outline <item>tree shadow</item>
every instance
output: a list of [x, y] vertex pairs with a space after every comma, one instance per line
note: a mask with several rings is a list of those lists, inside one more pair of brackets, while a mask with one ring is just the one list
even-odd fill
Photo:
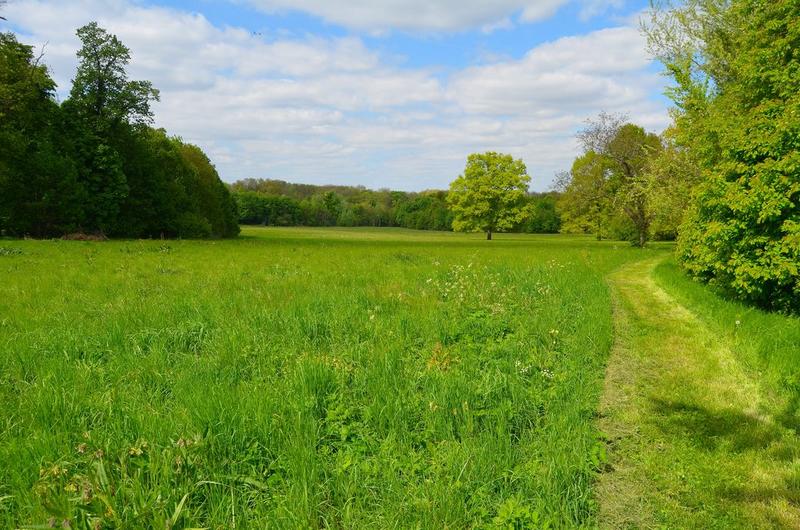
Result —
[[[694, 446], [710, 451], [715, 451], [724, 446], [726, 451], [736, 453], [754, 450], [765, 450], [786, 436], [782, 423], [773, 423], [733, 408], [714, 410], [691, 403], [654, 398], [650, 398], [654, 411], [659, 416], [658, 427], [665, 434], [691, 440]], [[793, 450], [791, 455], [787, 454], [785, 459], [792, 459], [797, 453]]]
[[[785, 501], [796, 516], [800, 507], [800, 471], [790, 463], [800, 460], [800, 441], [793, 430], [777, 418], [773, 421], [763, 419], [732, 408], [711, 409], [692, 403], [655, 398], [650, 398], [654, 413], [658, 414], [656, 425], [665, 436], [688, 441], [692, 447], [712, 453], [712, 458], [724, 462], [734, 455], [741, 456], [745, 470], [749, 464], [752, 475], [717, 486], [715, 494], [735, 503], [748, 505], [760, 513], [764, 519], [774, 520], [777, 528], [787, 526], [775, 510], [775, 500]], [[757, 480], [759, 463], [765, 459], [774, 463], [785, 463], [779, 473], [772, 472], [768, 481]]]

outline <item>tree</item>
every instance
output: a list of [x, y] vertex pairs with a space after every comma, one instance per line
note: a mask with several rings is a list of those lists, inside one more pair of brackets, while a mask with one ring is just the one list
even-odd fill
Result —
[[240, 233], [236, 204], [226, 185], [222, 182], [216, 169], [206, 154], [198, 146], [185, 143], [176, 138], [172, 140], [184, 163], [193, 169], [196, 184], [188, 191], [197, 195], [198, 214], [206, 218], [211, 226], [211, 235], [218, 238], [234, 237]]
[[657, 4], [647, 30], [651, 50], [665, 65], [676, 84], [669, 94], [676, 103], [675, 122], [677, 144], [690, 151], [703, 175], [686, 218], [678, 233], [678, 258], [692, 276], [715, 285], [744, 300], [766, 308], [800, 312], [800, 106], [800, 25], [800, 4], [794, 0], [690, 0], [677, 8]]
[[666, 240], [676, 240], [679, 227], [683, 222], [687, 209], [692, 201], [692, 194], [701, 181], [701, 173], [689, 149], [677, 145], [674, 139], [674, 128], [669, 128], [662, 136], [663, 150], [651, 161], [646, 175], [647, 183], [648, 201], [653, 212], [652, 234], [655, 239]]
[[397, 205], [395, 212], [395, 218], [397, 225], [407, 228], [426, 230], [433, 230], [446, 231], [451, 229], [452, 223], [452, 215], [447, 206], [446, 193], [441, 191], [427, 191], [419, 193], [415, 193]]
[[530, 178], [522, 160], [516, 160], [510, 155], [493, 152], [469, 155], [464, 173], [451, 183], [447, 201], [453, 213], [453, 229], [457, 231], [482, 231], [486, 233], [487, 240], [491, 240], [493, 232], [510, 229], [524, 218], [525, 211], [524, 204]]
[[647, 173], [651, 160], [662, 148], [659, 137], [631, 123], [627, 123], [624, 116], [601, 113], [597, 119], [589, 122], [587, 127], [577, 135], [583, 145], [585, 153], [595, 153], [605, 159], [610, 170], [607, 180], [614, 206], [630, 220], [636, 232], [633, 243], [643, 248], [649, 237], [650, 227], [654, 214], [648, 203], [649, 193]]
[[60, 134], [63, 118], [53, 96], [56, 87], [47, 70], [34, 55], [32, 47], [19, 43], [12, 33], [0, 33], [0, 230], [15, 235], [45, 236], [51, 233], [73, 229], [82, 216], [83, 189], [78, 185], [75, 164], [64, 153], [64, 135]]
[[542, 234], [549, 233], [558, 233], [561, 227], [561, 216], [557, 206], [557, 194], [551, 192], [547, 193], [533, 193], [529, 194], [526, 200], [527, 214], [518, 228], [521, 232]]
[[295, 199], [279, 195], [270, 195], [258, 192], [248, 191], [235, 191], [233, 195], [238, 209], [239, 219], [242, 224], [273, 226], [295, 226], [300, 224], [302, 220], [302, 214], [299, 202]]
[[131, 58], [129, 49], [114, 35], [108, 33], [94, 21], [78, 29], [76, 33], [83, 45], [78, 52], [79, 64], [69, 97], [83, 114], [92, 118], [94, 126], [104, 131], [120, 124], [133, 124], [151, 123], [153, 117], [150, 102], [159, 100], [159, 94], [150, 81], [129, 81], [125, 69]]
[[558, 202], [558, 207], [562, 214], [563, 221], [562, 230], [566, 232], [593, 233], [599, 241], [607, 234], [607, 225], [610, 214], [611, 197], [611, 189], [609, 183], [611, 167], [607, 159], [593, 151], [590, 151], [575, 159], [571, 171], [560, 177], [563, 190]]
[[64, 108], [71, 119], [72, 127], [69, 133], [75, 140], [81, 181], [88, 194], [85, 206], [87, 229], [110, 233], [120, 226], [119, 212], [130, 191], [119, 152], [120, 148], [130, 137], [129, 130], [153, 121], [149, 102], [158, 99], [158, 93], [148, 81], [128, 81], [125, 68], [130, 61], [130, 51], [118, 39], [93, 22], [76, 30], [83, 45], [78, 52], [79, 64], [68, 101], [64, 102]]

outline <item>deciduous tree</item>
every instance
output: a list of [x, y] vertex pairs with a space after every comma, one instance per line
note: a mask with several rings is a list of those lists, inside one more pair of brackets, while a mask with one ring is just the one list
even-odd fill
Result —
[[646, 29], [652, 51], [666, 66], [675, 83], [670, 95], [677, 105], [675, 116], [678, 145], [690, 150], [704, 175], [690, 210], [679, 232], [678, 257], [691, 275], [714, 284], [749, 302], [771, 309], [800, 311], [800, 132], [800, 4], [795, 0], [688, 0], [676, 7], [659, 2]]
[[642, 127], [625, 122], [625, 117], [601, 113], [596, 120], [590, 121], [588, 125], [578, 136], [584, 147], [586, 153], [595, 153], [603, 157], [607, 161], [610, 172], [606, 183], [610, 188], [614, 207], [619, 209], [630, 220], [636, 231], [635, 245], [644, 246], [649, 237], [650, 227], [654, 213], [648, 202], [650, 193], [648, 175], [649, 164], [662, 148], [658, 135], [646, 132]]
[[59, 129], [63, 121], [60, 110], [53, 97], [55, 85], [46, 67], [41, 65], [31, 46], [21, 44], [12, 33], [0, 33], [0, 230], [15, 235], [42, 236], [54, 232], [71, 230], [82, 217], [83, 190], [78, 183], [75, 165], [64, 153], [64, 138]]
[[525, 214], [525, 199], [530, 179], [523, 161], [515, 158], [510, 155], [493, 152], [469, 155], [464, 173], [451, 183], [447, 201], [454, 215], [453, 229], [457, 231], [482, 231], [486, 233], [487, 240], [491, 240], [493, 232], [510, 229], [522, 220]]
[[599, 241], [607, 234], [607, 223], [611, 214], [612, 192], [610, 183], [611, 165], [608, 159], [593, 151], [589, 151], [574, 161], [570, 172], [561, 177], [562, 194], [559, 199], [558, 204], [563, 220], [563, 231], [568, 232], [593, 233]]
[[158, 98], [158, 93], [148, 81], [129, 81], [125, 69], [130, 61], [130, 50], [116, 37], [93, 22], [76, 30], [82, 44], [78, 52], [79, 64], [69, 98], [63, 105], [73, 124], [69, 133], [75, 140], [81, 181], [88, 194], [85, 206], [87, 229], [110, 233], [120, 228], [119, 212], [130, 191], [119, 152], [120, 146], [130, 138], [129, 129], [152, 121], [150, 102]]

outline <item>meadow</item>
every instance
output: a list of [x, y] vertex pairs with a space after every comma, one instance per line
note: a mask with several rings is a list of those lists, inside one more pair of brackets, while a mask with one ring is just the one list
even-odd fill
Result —
[[73, 528], [421, 528], [593, 526], [596, 508], [591, 486], [605, 459], [605, 445], [595, 426], [596, 409], [612, 339], [611, 302], [605, 275], [622, 264], [664, 253], [584, 237], [501, 235], [488, 245], [481, 234], [424, 233], [397, 229], [246, 229], [237, 241], [0, 241], [0, 527], [69, 526]]

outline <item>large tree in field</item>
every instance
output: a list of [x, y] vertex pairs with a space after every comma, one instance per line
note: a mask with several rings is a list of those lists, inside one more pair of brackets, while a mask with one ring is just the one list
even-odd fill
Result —
[[85, 207], [87, 229], [110, 232], [118, 228], [120, 209], [129, 193], [129, 188], [123, 168], [123, 160], [119, 153], [119, 146], [130, 141], [131, 130], [152, 121], [151, 101], [158, 99], [158, 93], [148, 81], [129, 81], [125, 69], [130, 61], [130, 50], [116, 37], [93, 22], [76, 30], [83, 45], [78, 52], [79, 64], [69, 99], [64, 104], [65, 111], [74, 124], [70, 136], [75, 139], [76, 151], [80, 160], [80, 178], [89, 195]]
[[795, 0], [688, 0], [675, 7], [658, 2], [647, 28], [651, 49], [666, 66], [675, 82], [671, 95], [676, 104], [676, 142], [689, 151], [704, 175], [678, 237], [678, 257], [690, 274], [762, 307], [800, 312], [800, 23], [800, 3]]
[[457, 231], [482, 231], [486, 233], [487, 240], [491, 240], [494, 232], [510, 229], [524, 218], [525, 210], [525, 199], [530, 178], [523, 162], [509, 155], [492, 152], [480, 154], [470, 154], [464, 173], [451, 183], [447, 201], [454, 215], [453, 229]]

